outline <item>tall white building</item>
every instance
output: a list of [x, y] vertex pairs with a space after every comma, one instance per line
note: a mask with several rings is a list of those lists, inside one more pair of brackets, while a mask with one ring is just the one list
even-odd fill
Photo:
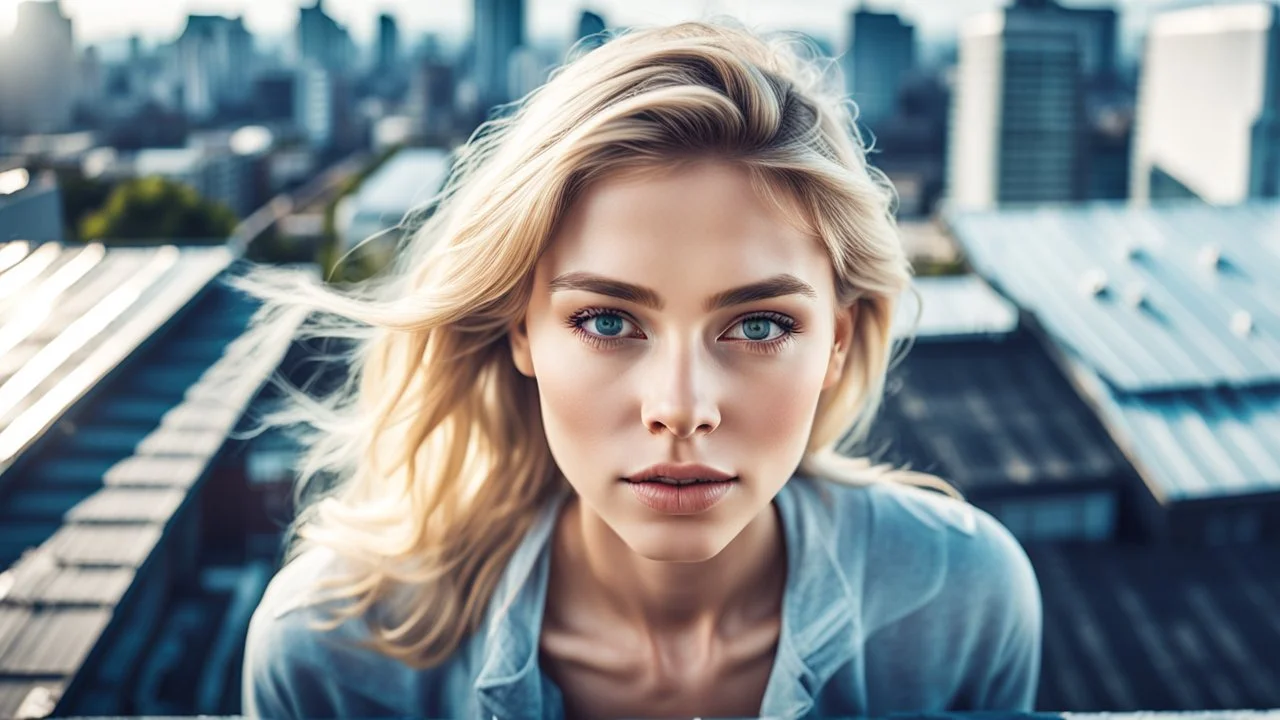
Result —
[[1280, 191], [1280, 9], [1265, 1], [1238, 5], [1206, 6], [1164, 13], [1155, 18], [1148, 34], [1139, 85], [1131, 182], [1131, 197], [1139, 202], [1175, 197], [1198, 197], [1211, 203], [1232, 204], [1256, 197], [1277, 197]]
[[28, 0], [17, 5], [17, 21], [10, 35], [0, 39], [0, 134], [22, 134], [53, 133], [67, 130], [71, 124], [77, 89], [77, 63], [73, 43], [72, 24], [57, 2], [39, 2]]

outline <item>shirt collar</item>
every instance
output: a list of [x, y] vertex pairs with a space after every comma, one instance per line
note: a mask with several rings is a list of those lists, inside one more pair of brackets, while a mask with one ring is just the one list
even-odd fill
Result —
[[[768, 680], [760, 715], [775, 717], [801, 717], [813, 707], [816, 695], [838, 668], [856, 657], [859, 648], [861, 597], [850, 585], [846, 572], [835, 555], [836, 522], [834, 505], [819, 481], [797, 475], [787, 482], [775, 497], [786, 542], [788, 570], [782, 610], [783, 617], [775, 663]], [[567, 489], [548, 503], [513, 555], [497, 587], [487, 620], [480, 669], [474, 687], [478, 694], [480, 717], [545, 717], [548, 709], [538, 664], [540, 634], [548, 581], [549, 539], [560, 510], [572, 491]], [[865, 507], [854, 504], [861, 517], [840, 518], [855, 528], [865, 527]]]

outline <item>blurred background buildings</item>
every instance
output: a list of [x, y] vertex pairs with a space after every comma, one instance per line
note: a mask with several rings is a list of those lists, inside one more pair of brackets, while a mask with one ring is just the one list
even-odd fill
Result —
[[[898, 225], [919, 277], [894, 326], [913, 346], [890, 376], [880, 422], [855, 452], [940, 475], [1001, 521], [1026, 544], [1044, 590], [1047, 624], [1039, 709], [1083, 711], [1280, 708], [1280, 242], [1280, 9], [1275, 2], [1056, 2], [1052, 0], [914, 0], [796, 4], [770, 0], [722, 9], [764, 29], [801, 31], [858, 106], [858, 131], [898, 193]], [[284, 436], [241, 433], [272, 398], [271, 372], [295, 377], [312, 349], [285, 339], [255, 354], [243, 337], [255, 306], [222, 283], [246, 261], [279, 263], [336, 281], [372, 275], [430, 210], [458, 148], [482, 122], [542, 83], [568, 52], [588, 52], [631, 23], [695, 19], [694, 12], [658, 3], [647, 11], [607, 0], [583, 6], [540, 0], [455, 0], [461, 24], [428, 23], [414, 4], [303, 0], [265, 30], [256, 8], [238, 0], [155, 4], [151, 17], [183, 8], [163, 30], [142, 14], [117, 38], [99, 28], [108, 0], [0, 0], [0, 716], [235, 714], [244, 626], [279, 561], [280, 530], [290, 517], [294, 445]], [[564, 10], [549, 33], [545, 10]]]

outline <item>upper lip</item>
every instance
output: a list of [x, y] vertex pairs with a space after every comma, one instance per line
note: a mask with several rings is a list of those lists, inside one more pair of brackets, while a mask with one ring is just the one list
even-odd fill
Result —
[[726, 481], [736, 479], [734, 475], [700, 464], [681, 464], [663, 463], [653, 465], [625, 478], [631, 482], [641, 482], [659, 479], [669, 480], [681, 484], [699, 481]]

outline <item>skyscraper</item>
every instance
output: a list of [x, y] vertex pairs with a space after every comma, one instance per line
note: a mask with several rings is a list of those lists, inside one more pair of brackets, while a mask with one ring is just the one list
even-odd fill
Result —
[[38, 2], [28, 0], [17, 5], [17, 21], [9, 37], [0, 40], [0, 134], [47, 133], [67, 130], [71, 123], [76, 91], [76, 64], [71, 20], [63, 13], [59, 2]]
[[913, 26], [905, 22], [896, 14], [857, 10], [849, 15], [849, 48], [847, 53], [846, 80], [847, 90], [858, 107], [860, 123], [873, 128], [893, 116], [896, 109], [898, 97], [906, 77], [916, 63], [915, 31]]
[[524, 44], [524, 9], [523, 0], [474, 0], [474, 75], [479, 105], [482, 111], [494, 105], [510, 101], [509, 65], [512, 52]]
[[581, 44], [583, 49], [593, 49], [602, 45], [605, 39], [603, 35], [607, 28], [606, 20], [599, 14], [586, 9], [580, 13], [576, 37], [580, 42], [587, 38], [591, 39]]
[[298, 57], [301, 64], [315, 64], [332, 71], [349, 72], [354, 55], [354, 46], [348, 32], [323, 10], [323, 0], [316, 0], [313, 7], [301, 7], [297, 31], [297, 39]]
[[954, 204], [961, 207], [986, 207], [1009, 203], [1062, 202], [1085, 198], [1089, 164], [1084, 101], [1090, 84], [1115, 72], [1115, 11], [1063, 8], [1052, 0], [1020, 0], [1015, 6], [974, 17], [962, 27], [949, 142], [948, 194]]
[[399, 37], [397, 24], [394, 16], [384, 13], [379, 15], [378, 21], [377, 68], [380, 73], [392, 72], [398, 67], [399, 53]]
[[1280, 197], [1280, 9], [1265, 1], [1238, 5], [1206, 6], [1163, 13], [1153, 20], [1146, 44], [1139, 87], [1130, 194], [1138, 202], [1175, 197], [1197, 197], [1213, 203], [1237, 203], [1255, 197]]
[[252, 37], [245, 27], [242, 18], [229, 18], [213, 15], [189, 15], [183, 34], [175, 41], [181, 78], [183, 111], [189, 116], [198, 119], [209, 118], [222, 111], [235, 107], [243, 108], [250, 101], [253, 77], [252, 67], [253, 49]]
[[326, 68], [315, 62], [308, 62], [298, 69], [294, 85], [294, 103], [295, 123], [311, 146], [323, 150], [345, 147], [350, 140], [350, 102], [348, 84], [345, 75]]

